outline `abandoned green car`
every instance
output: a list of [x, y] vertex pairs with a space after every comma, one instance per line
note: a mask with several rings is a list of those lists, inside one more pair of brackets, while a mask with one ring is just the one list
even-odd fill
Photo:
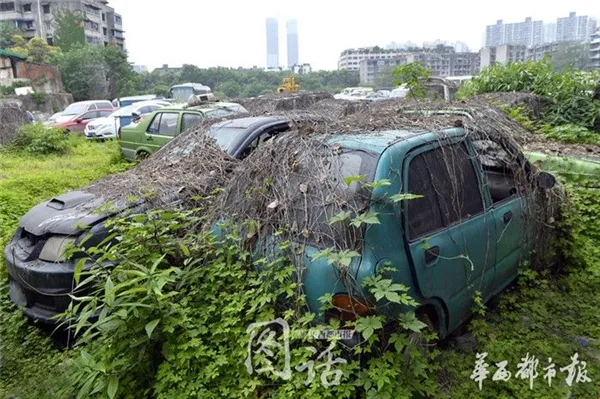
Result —
[[[365, 280], [393, 267], [394, 271], [385, 271], [387, 278], [410, 288], [409, 295], [419, 303], [416, 314], [443, 339], [471, 316], [475, 296], [480, 295], [484, 303], [516, 279], [519, 265], [530, 258], [539, 236], [540, 224], [531, 210], [539, 194], [545, 195], [557, 183], [553, 176], [534, 167], [516, 147], [510, 150], [486, 136], [477, 137], [456, 126], [436, 132], [392, 130], [325, 136], [321, 141], [326, 143], [325, 155], [311, 162], [316, 156], [303, 154], [300, 141], [286, 145], [292, 149], [287, 154], [275, 144], [271, 154], [279, 154], [282, 159], [298, 157], [293, 170], [282, 167], [279, 175], [269, 183], [273, 192], [297, 192], [270, 204], [281, 215], [276, 223], [271, 220], [274, 230], [265, 233], [258, 248], [278, 251], [278, 230], [297, 231], [286, 236], [287, 246], [297, 260], [308, 308], [324, 321], [331, 319], [352, 320], [356, 314], [367, 315], [374, 311], [376, 301], [362, 288]], [[342, 265], [321, 254], [329, 248], [335, 251], [353, 250], [355, 254]], [[264, 179], [258, 167], [236, 182], [237, 193], [248, 192], [244, 181], [256, 176], [258, 183]], [[350, 214], [370, 221], [361, 225], [360, 238], [347, 238], [353, 229]], [[241, 202], [229, 204], [228, 212], [251, 213], [256, 204], [246, 207]], [[391, 317], [407, 310], [390, 303], [382, 307]], [[331, 296], [334, 309], [323, 312], [321, 299]], [[310, 177], [311, 171], [317, 168], [321, 180]], [[280, 158], [271, 158], [273, 164], [287, 165]]]
[[118, 137], [122, 153], [126, 159], [132, 161], [145, 158], [163, 146], [177, 135], [207, 119], [223, 117], [238, 114], [244, 114], [248, 112], [244, 107], [236, 103], [218, 102], [207, 102], [196, 106], [173, 106], [162, 108], [147, 116], [142, 120], [119, 129]]

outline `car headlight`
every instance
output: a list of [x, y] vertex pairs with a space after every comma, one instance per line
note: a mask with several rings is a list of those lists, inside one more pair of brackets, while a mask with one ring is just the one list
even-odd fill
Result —
[[53, 236], [48, 239], [41, 252], [39, 258], [44, 261], [51, 262], [62, 262], [66, 260], [65, 251], [69, 244], [73, 244], [76, 238], [64, 236]]

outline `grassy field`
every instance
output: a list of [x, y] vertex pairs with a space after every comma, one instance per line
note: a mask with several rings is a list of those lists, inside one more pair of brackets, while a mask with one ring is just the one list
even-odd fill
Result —
[[[69, 152], [65, 155], [52, 155], [36, 156], [0, 148], [0, 247], [4, 249], [4, 244], [13, 235], [20, 218], [33, 206], [56, 195], [81, 187], [105, 175], [125, 170], [131, 165], [122, 160], [117, 142], [93, 143], [79, 137], [72, 137]], [[66, 372], [62, 366], [68, 364], [69, 355], [61, 352], [56, 348], [46, 335], [30, 324], [13, 306], [8, 299], [6, 284], [6, 271], [2, 255], [0, 266], [0, 397], [5, 398], [17, 397], [22, 398], [63, 398], [70, 395]]]
[[[578, 187], [569, 188], [572, 203], [567, 221], [571, 235], [562, 245], [569, 248], [567, 271], [562, 276], [554, 277], [525, 270], [516, 286], [504, 293], [496, 305], [468, 325], [469, 334], [458, 339], [451, 339], [442, 346], [437, 361], [440, 367], [438, 378], [441, 386], [440, 398], [571, 398], [600, 399], [600, 313], [597, 309], [600, 302], [600, 250], [597, 244], [600, 240], [600, 197], [597, 190]], [[102, 176], [127, 169], [129, 165], [120, 158], [117, 143], [88, 143], [75, 138], [70, 153], [63, 156], [34, 156], [5, 151], [0, 152], [0, 247], [12, 235], [21, 216], [37, 203], [67, 191], [78, 188]], [[62, 351], [56, 348], [46, 335], [30, 324], [9, 302], [6, 294], [4, 265], [0, 259], [2, 285], [0, 289], [0, 398], [64, 398], [73, 396], [70, 378], [73, 357], [80, 355], [78, 351]], [[569, 365], [575, 352], [584, 361], [590, 382], [577, 382], [577, 373], [571, 387], [566, 382], [567, 372], [559, 369]], [[476, 353], [488, 353], [486, 360], [490, 373], [480, 389], [470, 377], [475, 365]], [[538, 359], [537, 374], [531, 389], [529, 379], [517, 378], [518, 365], [527, 354]], [[491, 381], [498, 363], [505, 360], [512, 377], [507, 381]], [[555, 363], [556, 375], [550, 387], [544, 376], [549, 363]]]

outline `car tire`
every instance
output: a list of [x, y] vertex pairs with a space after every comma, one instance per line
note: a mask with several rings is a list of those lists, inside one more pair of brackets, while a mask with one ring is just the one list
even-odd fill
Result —
[[142, 161], [149, 157], [150, 154], [148, 152], [144, 151], [141, 151], [137, 153], [135, 157], [135, 161], [138, 162]]

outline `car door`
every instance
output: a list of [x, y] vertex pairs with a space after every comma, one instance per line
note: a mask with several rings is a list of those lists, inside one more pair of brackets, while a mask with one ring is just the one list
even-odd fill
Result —
[[175, 112], [157, 112], [149, 125], [145, 134], [147, 147], [153, 152], [155, 151], [167, 143], [174, 137], [175, 137], [178, 131], [178, 127], [179, 113]]
[[99, 114], [98, 111], [88, 111], [80, 116], [75, 122], [77, 123], [72, 124], [69, 128], [70, 131], [79, 133], [83, 133], [87, 124], [92, 120], [97, 118]]
[[475, 293], [480, 292], [485, 301], [493, 292], [495, 252], [495, 226], [492, 213], [487, 211], [481, 188], [483, 181], [474, 164], [475, 154], [466, 141], [448, 144], [430, 144], [412, 152], [406, 158], [403, 170], [405, 192], [423, 196], [420, 198], [404, 201], [405, 230], [411, 258], [420, 291], [424, 298], [440, 298], [448, 307], [450, 331], [461, 323], [470, 315]]
[[518, 179], [515, 174], [520, 168], [518, 159], [509, 155], [499, 144], [489, 139], [480, 139], [473, 142], [482, 165], [485, 177], [486, 185], [492, 204], [492, 209], [495, 225], [497, 240], [495, 281], [495, 293], [499, 292], [518, 276], [518, 265], [527, 258], [533, 241], [532, 232], [528, 232], [527, 227], [528, 219], [527, 215], [528, 201], [527, 194], [518, 189]]
[[197, 113], [192, 113], [186, 112], [182, 114], [181, 127], [181, 132], [183, 132], [201, 123], [204, 119], [204, 118], [201, 114]]

